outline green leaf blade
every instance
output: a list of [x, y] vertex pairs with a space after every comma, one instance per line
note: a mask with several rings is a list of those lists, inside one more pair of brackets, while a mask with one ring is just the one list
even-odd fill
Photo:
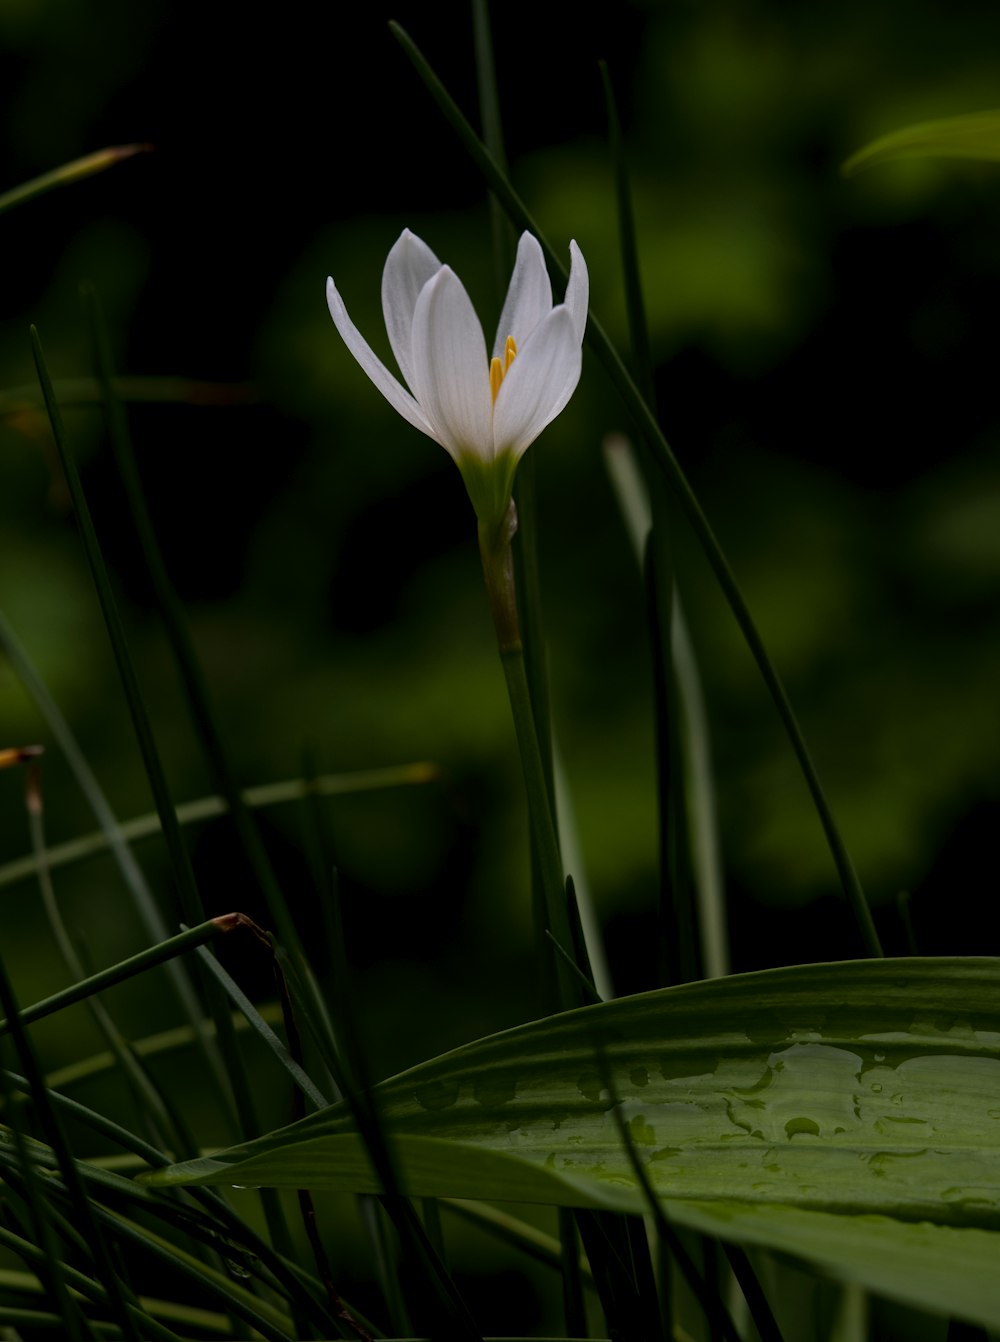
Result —
[[899, 159], [936, 157], [986, 161], [1000, 161], [1000, 109], [919, 123], [894, 131], [871, 142], [847, 159], [842, 168], [843, 173], [848, 176], [875, 164]]
[[[643, 1167], [671, 1219], [717, 1235], [813, 1258], [836, 1274], [897, 1295], [908, 1270], [913, 1300], [1000, 1325], [1000, 1283], [994, 1279], [1000, 1217], [1000, 961], [985, 958], [866, 961], [793, 967], [676, 987], [573, 1011], [477, 1041], [391, 1079], [379, 1086], [380, 1113], [392, 1140], [402, 1182], [410, 1195], [478, 1198], [642, 1211], [642, 1196], [619, 1138], [606, 1081], [609, 1074]], [[334, 1106], [256, 1142], [147, 1176], [152, 1182], [262, 1184], [379, 1191], [344, 1107]], [[929, 1268], [943, 1254], [949, 1271]]]

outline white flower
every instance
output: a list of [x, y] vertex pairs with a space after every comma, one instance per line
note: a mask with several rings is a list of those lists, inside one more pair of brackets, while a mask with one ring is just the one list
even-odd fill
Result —
[[481, 525], [496, 526], [506, 516], [517, 462], [530, 444], [565, 406], [579, 381], [590, 284], [584, 258], [575, 242], [570, 242], [571, 270], [564, 302], [555, 306], [541, 248], [533, 236], [523, 233], [490, 360], [478, 316], [461, 281], [419, 238], [405, 229], [387, 256], [382, 282], [382, 304], [389, 341], [405, 386], [385, 367], [353, 324], [332, 278], [326, 285], [332, 319], [351, 353], [388, 401], [405, 419], [444, 447], [460, 468]]

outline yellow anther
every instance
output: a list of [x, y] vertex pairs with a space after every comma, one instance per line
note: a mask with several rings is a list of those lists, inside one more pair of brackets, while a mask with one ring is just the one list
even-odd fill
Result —
[[491, 360], [490, 369], [490, 383], [494, 404], [504, 376], [508, 371], [517, 353], [516, 342], [512, 336], [507, 336], [503, 359], [495, 357]]

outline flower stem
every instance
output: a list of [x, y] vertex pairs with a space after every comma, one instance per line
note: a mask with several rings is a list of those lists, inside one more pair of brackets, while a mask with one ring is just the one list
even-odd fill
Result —
[[[547, 927], [554, 940], [570, 955], [572, 950], [563, 868], [549, 794], [544, 762], [531, 703], [517, 609], [511, 541], [516, 524], [512, 503], [506, 524], [500, 531], [480, 526], [479, 537], [485, 579], [503, 667], [527, 797], [529, 814], [541, 878]], [[560, 1001], [566, 1007], [579, 1004], [579, 995], [565, 967], [557, 961]]]

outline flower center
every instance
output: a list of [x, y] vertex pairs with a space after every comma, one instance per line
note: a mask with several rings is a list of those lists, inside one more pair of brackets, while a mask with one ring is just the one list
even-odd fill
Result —
[[517, 348], [513, 336], [507, 336], [503, 359], [496, 357], [492, 359], [489, 372], [492, 397], [494, 404], [503, 380], [517, 354]]

